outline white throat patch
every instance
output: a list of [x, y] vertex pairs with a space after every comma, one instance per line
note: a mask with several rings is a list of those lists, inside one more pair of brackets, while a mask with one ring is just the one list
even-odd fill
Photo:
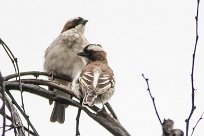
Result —
[[90, 44], [88, 48], [88, 50], [99, 51], [103, 51], [104, 52], [103, 48], [102, 47], [95, 44]]

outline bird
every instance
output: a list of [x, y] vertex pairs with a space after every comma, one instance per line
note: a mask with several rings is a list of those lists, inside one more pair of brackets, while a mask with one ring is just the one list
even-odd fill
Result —
[[161, 136], [169, 136], [171, 133], [173, 129], [174, 125], [174, 121], [170, 119], [164, 119], [163, 124], [162, 122], [163, 128], [163, 135]]
[[163, 124], [162, 122], [163, 127], [162, 125], [163, 129], [162, 127], [163, 131], [163, 135], [161, 136], [184, 136], [184, 134], [182, 130], [180, 129], [174, 129], [174, 121], [170, 119], [166, 119], [168, 120], [164, 119]]
[[[76, 75], [86, 64], [86, 60], [78, 56], [77, 53], [83, 50], [84, 47], [89, 43], [85, 36], [84, 37], [85, 25], [89, 21], [81, 17], [76, 17], [67, 21], [58, 37], [54, 40], [46, 50], [45, 53], [44, 57], [44, 61], [43, 68], [44, 66], [44, 71], [48, 72], [52, 74], [59, 74], [66, 75], [73, 79]], [[59, 102], [55, 102], [50, 119], [51, 122], [55, 122], [64, 123], [65, 119], [65, 109], [68, 105], [57, 103]], [[71, 84], [67, 81], [66, 81], [58, 79], [50, 79], [54, 81], [53, 82], [67, 86]], [[67, 97], [71, 97], [69, 95], [56, 89], [54, 90], [57, 94], [62, 94]], [[49, 103], [52, 104], [52, 102]]]
[[75, 78], [72, 83], [72, 88], [75, 93], [78, 97], [83, 99], [82, 101], [82, 105], [86, 106], [86, 105], [90, 106], [94, 106], [95, 104], [99, 104], [101, 103], [103, 107], [102, 109], [105, 109], [104, 104], [111, 98], [114, 93], [115, 89], [115, 80], [113, 71], [108, 65], [107, 56], [106, 58], [106, 53], [100, 44], [88, 44], [83, 50], [83, 51], [78, 53], [79, 56], [84, 57], [87, 59], [87, 63], [82, 70], [78, 74]]

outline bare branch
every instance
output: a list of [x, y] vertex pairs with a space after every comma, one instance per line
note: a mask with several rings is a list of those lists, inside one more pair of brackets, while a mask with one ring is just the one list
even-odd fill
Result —
[[[20, 72], [20, 76], [22, 77], [23, 76], [30, 76], [31, 75], [35, 77], [36, 78], [40, 76], [46, 76], [46, 77], [51, 75], [47, 72], [32, 71], [27, 71], [29, 72]], [[55, 74], [54, 73], [53, 78], [56, 78], [64, 80], [71, 82], [72, 80], [72, 78], [65, 75], [59, 74]], [[10, 74], [12, 75], [8, 75], [4, 77], [4, 80], [7, 81], [11, 79], [15, 78], [19, 75], [17, 74]]]
[[[18, 61], [16, 57], [14, 55], [10, 49], [0, 37], [0, 43], [3, 47], [9, 57], [13, 64], [15, 71], [15, 73], [19, 74], [18, 75], [19, 85], [19, 89], [21, 92], [20, 91], [21, 95], [20, 93], [21, 99], [21, 103], [23, 111], [25, 112], [25, 108], [24, 104], [23, 93], [21, 84], [20, 69], [19, 71]], [[16, 78], [17, 80], [17, 77]], [[29, 129], [29, 126], [28, 127]]]
[[[29, 115], [28, 117], [26, 114], [21, 108], [16, 101], [12, 95], [9, 91], [8, 92], [6, 88], [6, 92], [12, 101], [12, 102], [18, 109], [24, 117], [29, 125], [28, 124], [28, 128], [30, 125], [33, 130], [36, 136], [39, 136], [38, 132], [36, 130], [29, 119]], [[17, 82], [16, 84], [18, 87], [19, 89], [19, 86]], [[6, 84], [5, 85], [6, 87]]]
[[[68, 90], [68, 88], [66, 86], [60, 85], [50, 81], [39, 79], [22, 79], [22, 83], [31, 84], [38, 85], [42, 85], [49, 86], [56, 89], [60, 90], [73, 96], [79, 100], [77, 97], [72, 91]], [[114, 112], [114, 111], [109, 103], [106, 103], [106, 105], [110, 112], [113, 116], [114, 118], [118, 120], [117, 116]], [[96, 112], [99, 110], [97, 109], [98, 110], [93, 110]], [[78, 126], [77, 124], [77, 128], [78, 130]], [[79, 116], [78, 117], [79, 119]]]
[[[81, 110], [82, 109], [78, 108], [78, 111], [76, 119], [76, 136], [80, 136], [79, 125], [79, 121], [80, 123], [79, 119], [80, 121]], [[82, 104], [82, 100], [80, 100], [80, 104]]]
[[1, 74], [1, 71], [0, 74], [0, 93], [1, 91], [0, 96], [2, 96], [3, 106], [2, 104], [1, 110], [3, 113], [3, 131], [2, 134], [3, 132], [2, 136], [5, 136], [6, 128], [5, 129], [6, 124], [6, 120], [5, 105], [5, 90], [3, 82], [3, 78]]
[[[89, 116], [100, 124], [110, 132], [114, 135], [121, 136], [130, 136], [130, 135], [127, 131], [117, 120], [113, 118], [107, 113], [102, 111], [102, 112], [97, 113], [97, 112], [99, 109], [98, 107], [94, 106], [88, 108], [91, 108], [95, 113], [92, 112], [85, 107], [84, 107], [78, 102], [74, 100], [64, 96], [45, 89], [39, 86], [31, 84], [26, 84], [22, 83], [22, 85], [23, 91], [24, 91], [38, 95], [51, 100], [59, 102], [65, 104], [69, 104], [79, 108], [82, 110]], [[19, 89], [18, 83], [14, 82], [5, 81], [5, 85], [7, 90], [20, 90]], [[8, 92], [10, 91], [6, 91]]]
[[147, 91], [148, 91], [153, 103], [153, 104], [156, 114], [161, 126], [163, 127], [163, 125], [158, 112], [157, 107], [156, 109], [155, 99], [152, 95], [150, 89], [148, 80], [150, 80], [143, 75], [145, 74], [142, 74], [142, 75], [146, 82], [147, 86]]
[[196, 39], [192, 58], [192, 62], [191, 77], [191, 88], [192, 86], [191, 91], [192, 91], [191, 98], [192, 103], [191, 108], [190, 114], [189, 115], [187, 119], [185, 120], [186, 124], [186, 136], [188, 136], [189, 130], [189, 126], [190, 120], [193, 114], [195, 109], [196, 109], [195, 102], [195, 94], [194, 79], [194, 69], [195, 59], [197, 47], [198, 39], [199, 39], [198, 32], [198, 22], [199, 8], [200, 0], [197, 0], [197, 8], [195, 20], [196, 20], [196, 32], [195, 30], [196, 35]]
[[[73, 91], [71, 91], [65, 86], [61, 84], [58, 84], [48, 80], [36, 79], [22, 79], [22, 83], [31, 84], [38, 85], [42, 85], [49, 86], [56, 89], [60, 89], [59, 90], [69, 94], [70, 95], [71, 95], [78, 99], [76, 95], [75, 95]], [[16, 82], [15, 80], [14, 82]]]
[[[21, 129], [23, 129], [28, 132], [29, 130], [30, 132], [29, 133], [33, 135], [35, 135], [33, 132], [24, 126], [19, 126], [23, 128]], [[12, 117], [11, 117], [6, 114], [6, 119], [7, 119], [12, 122], [13, 121]], [[0, 109], [0, 114], [3, 115], [3, 113]]]
[[195, 129], [200, 121], [201, 121], [204, 114], [204, 111], [198, 120], [193, 128], [191, 135], [192, 136], [193, 136], [193, 134], [195, 130]]
[[14, 63], [16, 58], [13, 54], [10, 49], [4, 42], [0, 37], [0, 43], [4, 49], [11, 61], [13, 65], [15, 72], [16, 73], [17, 73], [17, 69], [15, 63]]
[[114, 118], [118, 120], [118, 118], [113, 109], [111, 105], [107, 102], [105, 105], [108, 109]]
[[[17, 133], [15, 129], [16, 127], [18, 131], [18, 135], [21, 136], [25, 136], [24, 126], [23, 125], [19, 115], [17, 111], [10, 100], [9, 101], [8, 97], [4, 96], [5, 97], [5, 102], [4, 102], [5, 104], [8, 108], [11, 114], [11, 117], [9, 117], [9, 116], [5, 114], [7, 116], [4, 116], [12, 122], [12, 125], [14, 129], [14, 133]], [[3, 114], [3, 111], [0, 111], [0, 114]], [[0, 94], [0, 98], [4, 97], [1, 95]]]

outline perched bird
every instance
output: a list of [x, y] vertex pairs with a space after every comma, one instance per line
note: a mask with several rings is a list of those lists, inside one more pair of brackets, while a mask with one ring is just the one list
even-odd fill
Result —
[[[77, 55], [78, 52], [82, 51], [85, 46], [89, 43], [85, 37], [84, 36], [85, 24], [89, 21], [80, 17], [76, 17], [66, 22], [60, 34], [51, 44], [47, 49], [44, 56], [45, 60], [44, 61], [44, 70], [53, 74], [61, 74], [66, 75], [72, 78], [74, 78], [79, 71], [85, 66], [86, 62], [85, 60]], [[61, 104], [57, 102], [55, 102], [53, 110], [50, 119], [51, 122], [55, 122], [57, 121], [60, 123], [64, 123], [65, 117], [65, 107], [67, 107], [67, 105]], [[69, 86], [69, 82], [67, 81], [57, 79], [53, 79], [54, 82], [67, 86]], [[57, 94], [59, 93], [69, 97], [69, 95], [58, 90], [55, 90]]]
[[168, 120], [164, 119], [162, 126], [163, 124], [163, 135], [161, 136], [170, 136], [171, 133], [173, 129], [174, 125], [174, 121], [170, 119], [166, 119]]
[[[93, 106], [93, 105], [98, 103], [102, 103], [104, 109], [104, 104], [110, 99], [114, 92], [114, 88], [115, 82], [114, 75], [112, 70], [108, 65], [107, 59], [106, 57], [106, 53], [99, 44], [89, 44], [84, 48], [82, 52], [78, 53], [78, 55], [84, 57], [88, 59], [88, 63], [76, 77], [73, 81], [72, 84], [72, 88], [78, 96], [83, 98], [83, 100], [82, 104], [85, 105]], [[81, 94], [76, 92], [76, 91], [81, 89], [82, 90]], [[78, 88], [77, 86], [77, 79], [79, 83], [79, 84]]]
[[174, 121], [170, 119], [166, 119], [168, 120], [164, 119], [163, 124], [162, 122], [163, 128], [163, 135], [161, 136], [184, 136], [184, 134], [182, 130], [180, 129], [174, 129]]

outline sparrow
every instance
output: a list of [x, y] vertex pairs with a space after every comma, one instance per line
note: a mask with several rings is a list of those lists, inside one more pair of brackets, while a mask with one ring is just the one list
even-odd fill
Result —
[[[114, 76], [112, 69], [108, 66], [107, 58], [106, 57], [106, 53], [101, 46], [102, 45], [96, 44], [88, 44], [83, 50], [83, 51], [78, 53], [77, 55], [81, 56], [87, 59], [87, 63], [81, 71], [75, 78], [72, 83], [72, 88], [77, 96], [82, 98], [83, 99], [82, 104], [83, 105], [93, 106], [95, 104], [102, 103], [104, 109], [104, 104], [111, 98], [114, 92], [115, 81]], [[77, 80], [79, 84], [79, 86], [77, 86], [77, 85]], [[76, 91], [81, 90], [81, 93]]]
[[184, 136], [184, 134], [182, 130], [180, 129], [174, 129], [174, 121], [170, 119], [166, 119], [168, 120], [164, 119], [163, 124], [162, 122], [163, 128], [163, 135], [161, 136]]
[[162, 122], [163, 128], [163, 135], [161, 136], [169, 136], [171, 133], [173, 129], [174, 125], [174, 121], [170, 119], [166, 119], [168, 120], [164, 119], [163, 124]]
[[[43, 66], [45, 71], [50, 73], [67, 75], [73, 79], [80, 70], [84, 67], [86, 63], [85, 59], [82, 58], [77, 55], [78, 52], [82, 51], [85, 46], [89, 43], [87, 39], [84, 36], [85, 26], [88, 21], [89, 20], [86, 20], [81, 17], [77, 17], [67, 21], [62, 30], [60, 34], [50, 45], [46, 50], [45, 53], [44, 58], [44, 62]], [[64, 123], [65, 119], [65, 109], [68, 105], [57, 103], [59, 102], [55, 102], [50, 119], [51, 122], [55, 122]], [[51, 79], [56, 83], [61, 84], [67, 86], [69, 86], [69, 82], [67, 81], [62, 80], [58, 79]], [[66, 96], [66, 97], [70, 97], [69, 95], [56, 89], [54, 91], [58, 94], [62, 94]]]

